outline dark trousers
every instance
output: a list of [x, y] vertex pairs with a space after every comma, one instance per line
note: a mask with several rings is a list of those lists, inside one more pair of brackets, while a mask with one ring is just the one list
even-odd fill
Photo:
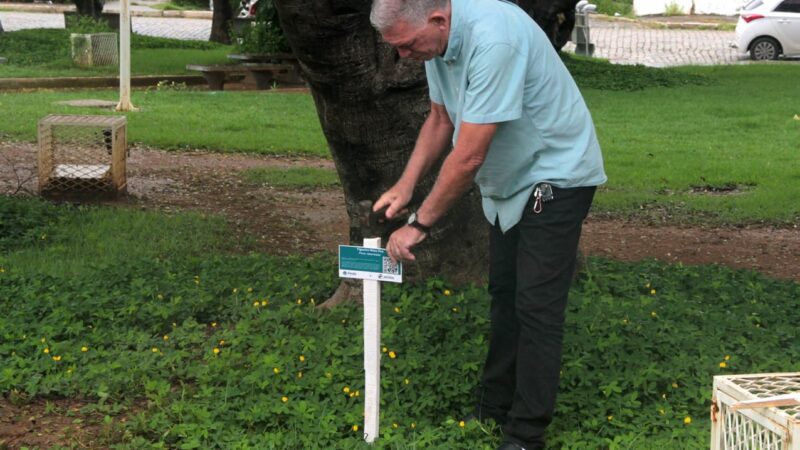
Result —
[[543, 204], [541, 213], [533, 212], [534, 200], [532, 196], [519, 223], [504, 234], [496, 223], [490, 230], [490, 263], [489, 292], [491, 296], [491, 324], [489, 350], [478, 394], [477, 414], [479, 418], [491, 417], [503, 425], [505, 439], [520, 444], [528, 450], [544, 447], [544, 431], [552, 419], [559, 381], [565, 313], [568, 294], [575, 268], [578, 245], [582, 224], [589, 210], [596, 187], [561, 189], [553, 187], [554, 199]]

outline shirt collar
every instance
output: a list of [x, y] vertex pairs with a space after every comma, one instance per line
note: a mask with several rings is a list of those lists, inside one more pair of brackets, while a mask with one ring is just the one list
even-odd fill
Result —
[[451, 0], [451, 20], [447, 48], [442, 58], [447, 63], [451, 63], [457, 60], [460, 54], [462, 43], [462, 30], [460, 13], [460, 2], [457, 0]]

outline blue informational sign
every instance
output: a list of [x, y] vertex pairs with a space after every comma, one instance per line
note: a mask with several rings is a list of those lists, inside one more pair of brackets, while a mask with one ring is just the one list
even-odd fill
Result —
[[402, 283], [402, 264], [398, 262], [393, 262], [389, 256], [385, 249], [353, 246], [339, 245], [339, 276], [342, 278], [348, 278], [383, 281], [393, 282], [398, 283]]

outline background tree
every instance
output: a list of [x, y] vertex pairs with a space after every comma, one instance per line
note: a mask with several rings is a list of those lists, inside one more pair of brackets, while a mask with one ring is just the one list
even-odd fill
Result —
[[76, 7], [77, 15], [82, 16], [90, 16], [99, 19], [103, 10], [104, 6], [103, 1], [99, 0], [73, 0]]
[[215, 42], [226, 44], [231, 44], [231, 37], [230, 33], [232, 22], [239, 6], [238, 1], [224, 0], [213, 0], [213, 10], [211, 31], [209, 40]]
[[[396, 51], [384, 43], [369, 22], [370, 0], [275, 0], [281, 27], [310, 87], [317, 111], [343, 187], [350, 224], [350, 241], [358, 245], [366, 235], [380, 235], [384, 240], [399, 224], [370, 225], [364, 219], [369, 204], [397, 181], [404, 168], [430, 105], [423, 65], [416, 61], [400, 59]], [[435, 227], [435, 231], [416, 251], [418, 263], [406, 266], [406, 275], [427, 277], [438, 273], [455, 282], [475, 281], [486, 275], [488, 226], [482, 214], [478, 189], [474, 186]], [[439, 167], [421, 182], [410, 207], [416, 208], [432, 186]]]

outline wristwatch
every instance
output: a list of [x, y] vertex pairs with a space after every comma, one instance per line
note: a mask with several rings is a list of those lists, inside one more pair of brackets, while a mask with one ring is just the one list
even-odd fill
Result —
[[412, 227], [416, 228], [426, 234], [430, 234], [431, 227], [423, 224], [418, 221], [417, 218], [416, 211], [409, 216], [407, 224]]

